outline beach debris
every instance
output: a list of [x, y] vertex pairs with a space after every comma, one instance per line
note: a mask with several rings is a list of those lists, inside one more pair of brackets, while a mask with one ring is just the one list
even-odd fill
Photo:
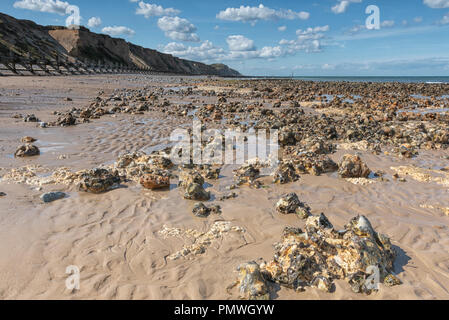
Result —
[[[166, 238], [171, 237], [178, 237], [186, 240], [189, 244], [184, 245], [182, 249], [168, 256], [168, 259], [173, 260], [177, 260], [181, 258], [192, 258], [193, 256], [205, 253], [208, 247], [216, 240], [225, 238], [230, 233], [234, 233], [242, 235], [245, 233], [245, 229], [238, 226], [233, 226], [231, 222], [225, 221], [216, 221], [207, 232], [202, 232], [192, 229], [183, 230], [179, 228], [170, 228], [165, 226], [159, 232], [160, 235]], [[241, 241], [245, 243], [244, 237]]]
[[311, 214], [311, 209], [304, 203], [300, 201], [296, 193], [290, 193], [283, 197], [278, 201], [276, 205], [276, 209], [279, 213], [286, 214], [297, 214], [300, 218], [304, 219], [308, 218]]
[[189, 184], [188, 184], [185, 190], [184, 197], [185, 199], [190, 200], [203, 201], [207, 201], [211, 198], [211, 194], [204, 189], [203, 186], [197, 183], [191, 183]]
[[40, 198], [44, 203], [48, 203], [53, 202], [57, 200], [63, 199], [67, 195], [63, 192], [49, 192], [41, 195]]
[[332, 291], [334, 280], [343, 279], [347, 281], [354, 292], [369, 294], [380, 289], [378, 283], [383, 283], [389, 286], [397, 285], [402, 282], [393, 274], [393, 265], [396, 253], [388, 237], [375, 231], [367, 218], [363, 216], [358, 216], [350, 220], [342, 231], [336, 231], [331, 223], [324, 214], [317, 216], [310, 216], [306, 221], [305, 232], [299, 228], [289, 227], [285, 228], [281, 241], [275, 245], [275, 252], [273, 260], [267, 263], [263, 262], [258, 265], [263, 278], [299, 292], [303, 291], [308, 287], [314, 287], [327, 292]]
[[252, 261], [253, 262], [244, 263], [237, 267], [237, 272], [239, 273], [238, 278], [234, 283], [227, 288], [228, 292], [233, 288], [237, 286], [239, 291], [240, 299], [247, 300], [270, 300], [270, 295], [268, 291], [268, 286], [267, 282], [262, 274], [259, 266], [256, 262]]
[[120, 177], [116, 171], [109, 170], [105, 168], [95, 168], [81, 174], [80, 181], [78, 186], [81, 191], [97, 194], [106, 192], [110, 190], [117, 185], [120, 181]]
[[367, 165], [363, 162], [359, 156], [355, 155], [345, 154], [342, 159], [340, 163], [338, 172], [341, 178], [368, 178], [371, 172]]
[[196, 203], [193, 208], [192, 213], [196, 216], [201, 218], [205, 218], [209, 216], [211, 213], [216, 214], [220, 214], [221, 212], [221, 207], [217, 205], [209, 207], [208, 207], [202, 203]]
[[14, 157], [30, 157], [40, 155], [40, 151], [38, 147], [32, 144], [26, 143], [28, 144], [26, 144], [19, 146], [14, 155], [16, 156]]
[[24, 137], [22, 137], [21, 142], [24, 143], [28, 143], [26, 144], [32, 143], [38, 140], [32, 137], [26, 136]]
[[171, 177], [167, 176], [152, 174], [146, 174], [141, 177], [140, 182], [140, 183], [144, 188], [152, 190], [159, 189], [169, 188], [170, 186], [170, 178]]

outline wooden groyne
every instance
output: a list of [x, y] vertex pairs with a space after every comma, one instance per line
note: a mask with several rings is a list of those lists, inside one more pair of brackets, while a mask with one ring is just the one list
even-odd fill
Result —
[[100, 74], [140, 74], [163, 73], [163, 72], [149, 68], [138, 68], [134, 66], [117, 63], [107, 63], [103, 61], [76, 60], [72, 60], [64, 56], [56, 55], [52, 58], [45, 57], [37, 58], [32, 58], [28, 56], [19, 56], [12, 52], [7, 56], [0, 56], [0, 76], [4, 76], [13, 75], [17, 76], [36, 75], [46, 75], [50, 76], [65, 75], [77, 75]]

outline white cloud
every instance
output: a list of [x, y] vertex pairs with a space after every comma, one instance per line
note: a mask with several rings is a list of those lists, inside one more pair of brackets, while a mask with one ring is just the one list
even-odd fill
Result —
[[412, 20], [416, 23], [421, 23], [423, 20], [423, 18], [421, 17], [416, 17]]
[[287, 30], [287, 28], [285, 25], [283, 26], [278, 27], [278, 31], [283, 32]]
[[424, 0], [423, 3], [431, 8], [436, 8], [434, 9], [443, 8], [449, 8], [449, 0]]
[[101, 18], [97, 17], [91, 17], [88, 21], [87, 26], [90, 28], [95, 28], [101, 25], [102, 23], [102, 22]]
[[320, 26], [312, 28], [308, 28], [304, 30], [300, 29], [296, 31], [297, 38], [293, 40], [282, 39], [279, 43], [281, 46], [285, 46], [285, 54], [293, 54], [299, 51], [304, 51], [308, 53], [319, 52], [321, 51], [321, 39], [326, 38], [324, 33], [329, 31], [330, 27], [327, 25], [325, 26]]
[[391, 20], [386, 20], [381, 23], [381, 27], [387, 28], [392, 27], [395, 25], [395, 21]]
[[216, 16], [218, 19], [230, 21], [248, 22], [252, 25], [255, 25], [258, 21], [263, 20], [275, 20], [284, 19], [291, 20], [298, 19], [307, 20], [311, 15], [307, 12], [302, 11], [300, 12], [296, 12], [289, 9], [283, 9], [277, 10], [266, 7], [261, 3], [258, 7], [242, 6], [239, 8], [228, 8], [224, 11], [220, 11]]
[[157, 23], [159, 28], [163, 31], [167, 37], [173, 40], [193, 42], [199, 42], [200, 40], [199, 36], [195, 33], [197, 29], [195, 26], [186, 19], [181, 18], [177, 17], [171, 17], [165, 16], [160, 18]]
[[123, 26], [110, 26], [108, 27], [104, 27], [101, 32], [109, 35], [112, 36], [118, 36], [122, 35], [133, 36], [135, 35], [135, 31], [127, 27]]
[[323, 70], [333, 70], [337, 67], [336, 66], [331, 64], [325, 63], [327, 64], [323, 64], [322, 67]]
[[67, 8], [71, 5], [67, 2], [56, 0], [19, 0], [21, 1], [16, 1], [13, 5], [14, 8], [43, 12], [60, 14], [65, 16]]
[[214, 46], [212, 42], [206, 40], [199, 46], [188, 46], [188, 47], [181, 43], [172, 42], [163, 47], [159, 48], [165, 53], [171, 54], [174, 56], [197, 61], [214, 61], [221, 60], [222, 57], [224, 57], [225, 53], [224, 49], [220, 48]]
[[[163, 8], [163, 7], [159, 5], [146, 3], [142, 1], [140, 1], [138, 5], [139, 6], [136, 11], [137, 16], [138, 15], [142, 15], [147, 19], [154, 16], [173, 16], [179, 14], [180, 12], [179, 10], [172, 8]], [[131, 2], [137, 2], [137, 0], [131, 0]]]
[[448, 13], [444, 16], [443, 17], [443, 18], [436, 23], [443, 25], [449, 24], [449, 13]]
[[227, 37], [226, 41], [228, 44], [230, 50], [233, 51], [251, 51], [255, 50], [254, 41], [245, 37], [242, 35], [232, 35], [228, 37]]
[[360, 3], [363, 1], [361, 0], [340, 0], [336, 5], [331, 8], [332, 11], [336, 14], [340, 14], [346, 12], [347, 9], [351, 3]]

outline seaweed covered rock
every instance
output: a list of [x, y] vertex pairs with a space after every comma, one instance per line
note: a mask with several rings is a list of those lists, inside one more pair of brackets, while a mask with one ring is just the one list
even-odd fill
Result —
[[27, 157], [36, 156], [40, 154], [40, 151], [38, 147], [34, 145], [28, 143], [20, 146], [19, 146], [14, 155], [16, 157]]
[[203, 186], [197, 183], [190, 183], [186, 188], [184, 196], [184, 198], [190, 200], [203, 201], [207, 201], [211, 198], [210, 192], [207, 192], [203, 187]]
[[335, 231], [332, 225], [325, 215], [308, 217], [305, 232], [298, 228], [285, 228], [281, 242], [276, 244], [274, 258], [271, 262], [261, 264], [261, 271], [269, 280], [298, 291], [302, 291], [309, 287], [316, 287], [322, 290], [329, 291], [333, 288], [332, 281], [338, 279], [343, 279], [347, 280], [354, 292], [369, 294], [378, 289], [377, 283], [382, 282], [389, 286], [400, 284], [400, 280], [393, 274], [393, 265], [396, 255], [389, 238], [375, 231], [366, 217], [360, 216], [353, 218], [342, 231]]
[[106, 192], [110, 190], [120, 182], [120, 178], [117, 172], [102, 168], [95, 168], [86, 172], [81, 175], [79, 184], [78, 186], [81, 191], [97, 194]]
[[276, 209], [279, 213], [286, 214], [298, 214], [301, 218], [305, 219], [310, 216], [312, 210], [308, 206], [299, 200], [298, 196], [294, 193], [290, 193], [280, 199], [276, 205]]
[[168, 188], [170, 187], [170, 177], [168, 176], [153, 174], [146, 174], [141, 177], [140, 182], [140, 183], [144, 188], [152, 190]]
[[362, 161], [360, 157], [356, 155], [352, 155], [346, 154], [348, 155], [344, 155], [340, 163], [338, 172], [341, 178], [366, 178], [370, 175], [371, 171], [366, 164]]

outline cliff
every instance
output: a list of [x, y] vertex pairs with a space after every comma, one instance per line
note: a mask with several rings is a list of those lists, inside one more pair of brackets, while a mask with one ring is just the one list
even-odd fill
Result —
[[25, 20], [18, 20], [0, 12], [0, 55], [9, 55], [11, 50], [16, 54], [24, 56], [28, 55], [33, 58], [54, 58], [56, 53], [73, 59], [88, 60], [96, 62], [100, 61], [108, 63], [118, 63], [130, 65], [142, 68], [147, 68], [156, 71], [195, 75], [241, 76], [240, 73], [222, 64], [207, 65], [203, 63], [181, 59], [168, 54], [164, 54], [154, 50], [135, 45], [119, 38], [114, 38], [107, 35], [94, 33], [83, 27], [77, 30], [68, 29], [64, 27], [54, 26], [41, 26], [31, 21]]

